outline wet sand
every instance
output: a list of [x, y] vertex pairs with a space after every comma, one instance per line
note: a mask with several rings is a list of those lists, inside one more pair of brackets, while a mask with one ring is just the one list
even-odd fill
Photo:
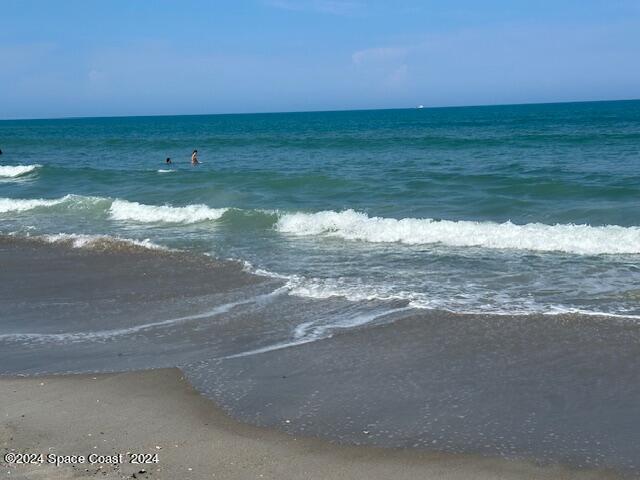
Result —
[[556, 463], [583, 468], [613, 468], [639, 479], [638, 464], [639, 455], [640, 387], [637, 380], [640, 369], [640, 330], [634, 322], [579, 316], [503, 316], [459, 315], [437, 312], [416, 314], [387, 323], [348, 329], [324, 340], [258, 354], [205, 361], [187, 366], [185, 373], [196, 388], [214, 400], [239, 421], [286, 430], [291, 434], [317, 435], [347, 444], [421, 449], [451, 453], [534, 459], [547, 465]]
[[[4, 478], [57, 480], [74, 478], [201, 479], [411, 479], [476, 480], [565, 479], [602, 480], [619, 477], [602, 471], [578, 471], [555, 466], [542, 468], [529, 463], [462, 455], [433, 454], [413, 450], [339, 446], [318, 439], [298, 437], [236, 422], [193, 389], [177, 368], [130, 373], [20, 378], [0, 378], [0, 453], [21, 452], [63, 455], [125, 454], [125, 463], [64, 466], [44, 465], [9, 465], [0, 462]], [[158, 454], [158, 463], [137, 466], [126, 462], [126, 452]]]

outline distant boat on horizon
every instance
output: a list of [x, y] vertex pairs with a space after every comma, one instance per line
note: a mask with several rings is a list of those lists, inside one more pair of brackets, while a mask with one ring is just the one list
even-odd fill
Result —
[[416, 107], [418, 109], [423, 109], [425, 108], [424, 105], [421, 104]]

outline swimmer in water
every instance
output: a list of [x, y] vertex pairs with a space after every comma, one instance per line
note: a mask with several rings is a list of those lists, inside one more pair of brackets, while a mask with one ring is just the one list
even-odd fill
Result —
[[166, 159], [166, 162], [164, 163], [168, 164], [172, 164], [172, 162], [170, 158], [168, 156]]
[[191, 158], [191, 164], [195, 166], [196, 165], [200, 163], [197, 157], [197, 150], [193, 150]]

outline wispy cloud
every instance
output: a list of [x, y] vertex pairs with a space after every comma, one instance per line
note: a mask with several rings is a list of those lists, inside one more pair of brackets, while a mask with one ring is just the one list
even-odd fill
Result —
[[355, 13], [362, 8], [362, 3], [356, 1], [342, 0], [265, 0], [265, 4], [275, 8], [292, 11], [308, 11], [312, 12], [336, 15], [347, 15]]

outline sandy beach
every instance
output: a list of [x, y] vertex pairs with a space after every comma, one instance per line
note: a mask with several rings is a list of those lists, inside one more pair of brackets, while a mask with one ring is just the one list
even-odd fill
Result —
[[[448, 480], [531, 479], [598, 479], [619, 478], [606, 472], [571, 470], [556, 466], [541, 468], [530, 463], [459, 455], [444, 455], [405, 450], [339, 446], [318, 439], [297, 437], [236, 422], [191, 387], [178, 369], [162, 369], [149, 371], [113, 374], [56, 376], [24, 378], [3, 377], [0, 381], [0, 398], [1, 410], [0, 443], [3, 455], [13, 452], [43, 454], [45, 464], [25, 465], [1, 465], [4, 478], [23, 479], [119, 478], [190, 479], [390, 479], [444, 479]], [[123, 454], [123, 463], [74, 464], [57, 466], [47, 463], [50, 454], [57, 456], [76, 455], [111, 455]], [[149, 464], [130, 464], [128, 454], [148, 454]]]

